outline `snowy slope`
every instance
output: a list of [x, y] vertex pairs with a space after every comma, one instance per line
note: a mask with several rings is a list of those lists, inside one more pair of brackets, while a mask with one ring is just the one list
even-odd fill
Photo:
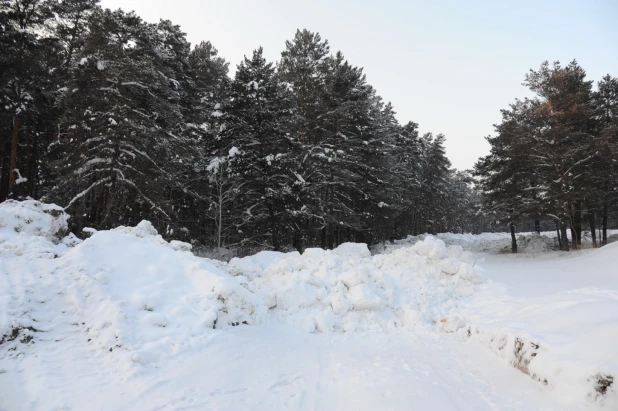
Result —
[[499, 282], [489, 281], [483, 290], [472, 297], [465, 311], [470, 320], [468, 336], [493, 350], [510, 363], [538, 380], [562, 389], [567, 398], [575, 399], [584, 396], [598, 398], [608, 389], [614, 405], [618, 406], [615, 397], [615, 385], [606, 386], [618, 375], [618, 353], [615, 348], [618, 343], [618, 242], [596, 250], [587, 250], [567, 254], [558, 252], [534, 259], [519, 255], [488, 257], [480, 265], [483, 274]]
[[[508, 255], [480, 257], [430, 236], [372, 257], [364, 244], [345, 244], [332, 251], [309, 249], [302, 254], [265, 252], [226, 263], [195, 257], [186, 243], [164, 241], [146, 220], [137, 226], [97, 232], [82, 242], [66, 232], [67, 217], [59, 207], [29, 201], [0, 203], [0, 410], [95, 409], [409, 409], [411, 403], [422, 409], [611, 409], [618, 404], [614, 384], [601, 393], [602, 381], [617, 375], [618, 282], [613, 274], [617, 247], [569, 254], [555, 253], [536, 259]], [[588, 268], [594, 264], [596, 276]]]

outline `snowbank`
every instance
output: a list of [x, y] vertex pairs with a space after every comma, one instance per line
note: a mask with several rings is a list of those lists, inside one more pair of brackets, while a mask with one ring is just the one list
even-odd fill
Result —
[[66, 296], [72, 308], [84, 320], [83, 328], [93, 344], [106, 351], [121, 350], [134, 362], [146, 362], [172, 352], [182, 346], [191, 344], [209, 329], [259, 322], [265, 311], [263, 304], [232, 277], [219, 269], [208, 260], [193, 256], [188, 250], [190, 245], [178, 242], [167, 243], [148, 221], [143, 221], [136, 227], [122, 227], [109, 231], [100, 231], [62, 256], [54, 274], [66, 282]]
[[109, 231], [90, 230], [91, 237], [82, 242], [72, 236], [59, 239], [66, 231], [67, 216], [59, 207], [32, 201], [0, 203], [0, 253], [3, 259], [0, 263], [0, 341], [37, 340], [37, 331], [47, 331], [69, 321], [79, 326], [89, 343], [99, 354], [117, 351], [122, 359], [135, 363], [146, 363], [200, 341], [206, 330], [260, 322], [266, 310], [261, 301], [244, 287], [232, 276], [218, 268], [209, 260], [196, 257], [188, 251], [192, 246], [178, 241], [166, 242], [148, 221], [142, 221], [137, 227], [122, 227]]
[[0, 231], [3, 240], [12, 239], [19, 235], [36, 236], [41, 236], [51, 241], [56, 242], [65, 235], [68, 234], [68, 217], [62, 208], [53, 204], [45, 204], [35, 200], [28, 200], [22, 201], [8, 200], [0, 204]]
[[[478, 253], [499, 254], [511, 252], [511, 239], [509, 233], [460, 234], [450, 233], [440, 233], [435, 236], [446, 243], [446, 245], [457, 245], [461, 246], [468, 251]], [[541, 253], [557, 249], [557, 240], [544, 233], [540, 235], [536, 233], [523, 233], [517, 235], [518, 253]], [[428, 236], [426, 233], [418, 236], [410, 236], [402, 240], [396, 240], [394, 244], [385, 246], [383, 252], [389, 252], [393, 249], [404, 247], [415, 244]]]
[[[484, 290], [474, 295], [463, 310], [471, 321], [464, 331], [465, 337], [489, 348], [510, 364], [539, 381], [561, 390], [566, 398], [575, 401], [580, 398], [588, 397], [594, 400], [604, 397], [607, 403], [618, 407], [615, 380], [618, 376], [618, 356], [615, 349], [618, 344], [618, 280], [615, 267], [618, 260], [618, 244], [611, 244], [600, 249], [590, 250], [560, 259], [541, 261], [512, 258], [513, 262], [505, 261], [497, 268], [508, 271], [500, 274], [500, 278], [508, 278], [514, 285], [502, 285], [489, 282]], [[521, 282], [527, 283], [536, 290], [521, 290]], [[543, 284], [544, 270], [551, 276], [549, 284]], [[527, 272], [537, 279], [537, 284], [529, 281]], [[552, 269], [558, 274], [552, 277]]]
[[[5, 249], [22, 251], [12, 254], [13, 268], [8, 269], [0, 288], [4, 294], [0, 300], [6, 313], [0, 325], [0, 335], [9, 335], [15, 330], [41, 330], [50, 326], [40, 323], [42, 304], [53, 308], [55, 318], [47, 318], [48, 323], [60, 322], [64, 315], [72, 316], [92, 347], [100, 354], [114, 352], [129, 362], [148, 363], [199, 341], [209, 330], [263, 322], [267, 314], [307, 331], [327, 333], [415, 326], [418, 322], [450, 333], [466, 324], [457, 311], [460, 299], [471, 294], [480, 280], [473, 270], [471, 255], [458, 246], [448, 247], [439, 239], [430, 236], [416, 245], [387, 254], [372, 257], [365, 244], [344, 243], [334, 250], [308, 249], [303, 254], [291, 253], [262, 252], [250, 257], [234, 259], [228, 264], [194, 256], [189, 244], [176, 241], [166, 242], [147, 220], [134, 227], [121, 227], [108, 231], [87, 230], [91, 237], [83, 241], [59, 241], [58, 237], [66, 231], [66, 216], [60, 208], [35, 202], [10, 202], [2, 207], [6, 222], [0, 232], [11, 239]], [[36, 274], [21, 290], [13, 290], [11, 283], [19, 273], [19, 267], [33, 262], [32, 249], [48, 249], [44, 264], [39, 264]], [[36, 302], [24, 297], [24, 292], [36, 295]]]
[[0, 204], [0, 255], [15, 255], [19, 256], [25, 253], [45, 258], [53, 258], [57, 251], [56, 245], [61, 241], [73, 244], [80, 241], [74, 236], [64, 237], [68, 232], [68, 217], [62, 208], [55, 205], [46, 204], [33, 200], [18, 201], [8, 200]]
[[[471, 294], [480, 279], [475, 273], [471, 265], [471, 256], [459, 247], [447, 248], [441, 240], [429, 237], [413, 247], [403, 248], [386, 255], [371, 256], [365, 244], [344, 243], [334, 250], [308, 249], [301, 255], [296, 252], [280, 255], [267, 254], [232, 260], [229, 264], [236, 268], [243, 267], [250, 270], [253, 280], [248, 283], [249, 289], [261, 296], [275, 315], [308, 332], [348, 332], [360, 330], [387, 329], [398, 327], [414, 327], [418, 321], [451, 332], [465, 324], [457, 313], [458, 301], [463, 297]], [[263, 270], [260, 275], [255, 276], [256, 266]], [[264, 265], [265, 259], [272, 261]]]

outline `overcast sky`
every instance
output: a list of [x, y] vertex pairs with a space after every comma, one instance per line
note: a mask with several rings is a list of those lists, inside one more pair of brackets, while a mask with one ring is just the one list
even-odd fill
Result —
[[500, 121], [500, 108], [507, 108], [514, 98], [529, 95], [521, 84], [529, 68], [538, 68], [543, 60], [567, 62], [575, 58], [587, 71], [589, 79], [599, 80], [606, 73], [618, 76], [618, 0], [557, 1], [525, 0], [512, 1], [492, 0], [405, 1], [401, 0], [245, 0], [102, 0], [103, 7], [133, 10], [145, 20], [154, 22], [164, 17], [180, 25], [193, 44], [209, 39], [230, 64], [232, 72], [245, 54], [249, 56], [256, 47], [263, 46], [266, 58], [272, 61], [278, 60], [287, 40], [292, 39], [297, 28], [305, 28], [319, 33], [331, 44], [331, 51], [341, 50], [351, 63], [364, 68], [368, 81], [386, 101], [392, 101], [402, 124], [410, 120], [419, 123], [421, 132], [444, 133], [447, 138], [447, 153], [454, 166], [461, 169], [472, 167], [477, 158], [489, 150], [483, 137], [493, 133], [493, 124]]

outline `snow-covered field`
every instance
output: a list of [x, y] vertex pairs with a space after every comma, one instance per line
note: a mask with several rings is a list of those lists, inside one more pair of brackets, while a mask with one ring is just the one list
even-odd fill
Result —
[[618, 409], [615, 379], [618, 374], [618, 244], [567, 253], [547, 251], [545, 238], [522, 239], [524, 254], [500, 254], [504, 234], [422, 236], [405, 240], [372, 256], [364, 245], [345, 244], [330, 252], [312, 248], [301, 254], [264, 252], [227, 263], [195, 257], [186, 243], [164, 241], [149, 223], [93, 233], [83, 242], [66, 232], [66, 215], [57, 207], [30, 201], [0, 203], [0, 410], [34, 410], [339, 409], [525, 410], [534, 409]]

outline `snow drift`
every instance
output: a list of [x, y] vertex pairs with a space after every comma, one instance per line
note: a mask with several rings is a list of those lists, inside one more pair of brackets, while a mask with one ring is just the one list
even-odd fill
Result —
[[[466, 324], [457, 312], [459, 299], [471, 294], [479, 280], [471, 265], [471, 256], [459, 247], [447, 248], [441, 240], [430, 237], [412, 247], [372, 258], [365, 244], [344, 244], [334, 250], [308, 249], [303, 254], [263, 252], [251, 257], [235, 259], [229, 264], [193, 256], [190, 244], [164, 240], [147, 220], [134, 227], [121, 227], [107, 231], [88, 230], [90, 237], [83, 241], [67, 235], [67, 216], [61, 208], [31, 200], [23, 202], [7, 202], [0, 205], [2, 222], [0, 249], [8, 262], [3, 271], [0, 302], [2, 316], [0, 335], [27, 334], [36, 340], [36, 331], [48, 330], [68, 316], [78, 325], [88, 342], [100, 354], [113, 352], [127, 363], [149, 363], [200, 341], [209, 330], [263, 322], [268, 315], [310, 332], [343, 332], [400, 327], [414, 327], [418, 322], [452, 332]], [[11, 285], [22, 264], [36, 264], [39, 277], [24, 284], [22, 290]]]
[[[114, 351], [130, 362], [141, 363], [172, 354], [182, 346], [196, 343], [208, 329], [260, 322], [265, 309], [257, 297], [239, 284], [233, 277], [217, 268], [211, 261], [193, 256], [189, 251], [191, 245], [175, 241], [166, 242], [148, 222], [144, 221], [136, 227], [120, 227], [114, 230], [95, 232], [84, 242], [57, 238], [66, 232], [67, 215], [58, 207], [45, 205], [34, 201], [0, 203], [3, 226], [0, 230], [0, 249], [5, 256], [1, 267], [0, 290], [0, 335], [5, 340], [17, 340], [22, 333], [36, 338], [32, 331], [47, 331], [70, 316], [75, 319], [90, 344], [101, 353]], [[35, 266], [38, 277], [25, 281], [21, 274], [23, 265]]]
[[148, 221], [143, 221], [135, 228], [120, 227], [114, 230], [97, 232], [61, 257], [54, 275], [66, 281], [66, 297], [72, 309], [83, 318], [85, 331], [89, 338], [103, 350], [128, 352], [132, 361], [141, 362], [167, 353], [185, 344], [191, 344], [209, 329], [258, 322], [263, 314], [263, 306], [257, 298], [226, 273], [220, 270], [208, 260], [195, 257], [189, 252], [190, 244], [164, 241]]
[[[477, 253], [496, 254], [511, 253], [511, 239], [509, 233], [492, 233], [472, 234], [440, 233], [434, 236], [445, 242], [446, 246], [455, 245], [459, 245], [468, 251]], [[533, 232], [531, 233], [521, 233], [517, 234], [518, 253], [531, 254], [538, 254], [559, 249], [558, 239], [555, 232], [543, 232], [540, 234]], [[409, 236], [402, 240], [397, 240], [392, 244], [388, 244], [382, 247], [381, 252], [390, 252], [390, 250], [408, 246], [422, 240], [428, 236], [428, 234], [423, 234], [416, 236]], [[589, 232], [585, 232], [582, 241], [584, 247], [588, 248], [592, 247], [592, 241]], [[612, 243], [612, 235], [608, 238]]]
[[[460, 328], [464, 323], [457, 313], [458, 299], [472, 293], [476, 283], [480, 282], [471, 265], [471, 256], [459, 247], [447, 248], [442, 241], [430, 237], [414, 246], [385, 255], [371, 256], [366, 244], [344, 243], [334, 250], [308, 249], [302, 254], [295, 252], [282, 255], [264, 254], [263, 258], [270, 259], [270, 264], [261, 264], [257, 256], [231, 260], [230, 266], [236, 268], [249, 268], [253, 279], [247, 282], [247, 287], [261, 297], [275, 315], [309, 332], [348, 332], [360, 330], [385, 329], [405, 326], [412, 327], [419, 321], [429, 325], [437, 325], [446, 330]], [[261, 269], [261, 273], [255, 276], [256, 269]]]

